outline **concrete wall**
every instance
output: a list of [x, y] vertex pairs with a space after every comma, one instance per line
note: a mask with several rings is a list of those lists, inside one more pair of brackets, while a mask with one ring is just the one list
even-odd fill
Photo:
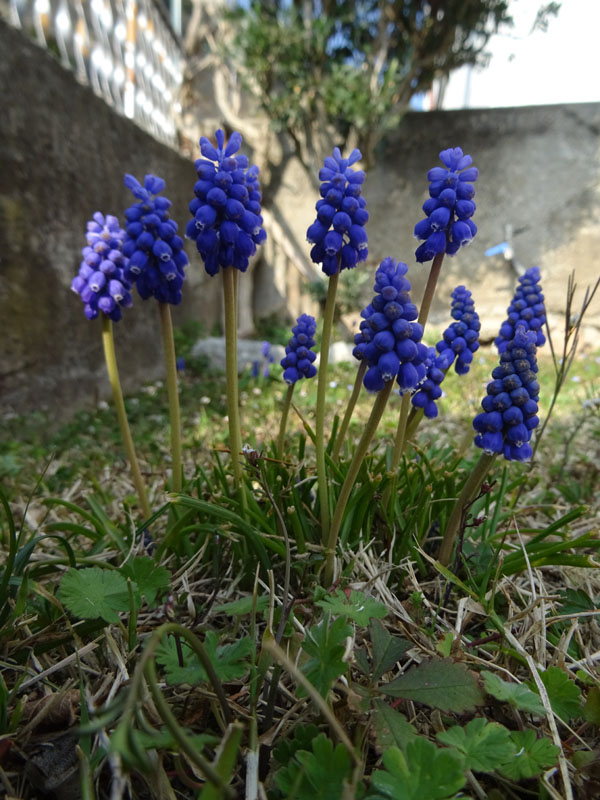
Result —
[[[86, 321], [81, 300], [68, 289], [77, 270], [84, 241], [85, 224], [96, 210], [120, 216], [133, 199], [122, 183], [125, 171], [142, 178], [149, 171], [166, 178], [166, 195], [173, 201], [172, 214], [182, 230], [189, 219], [188, 203], [193, 194], [194, 165], [142, 132], [137, 126], [112, 112], [89, 88], [80, 85], [49, 54], [34, 45], [19, 32], [0, 22], [0, 96], [2, 100], [0, 131], [0, 410], [22, 413], [46, 406], [62, 416], [107, 394], [108, 390], [101, 345], [100, 320]], [[163, 364], [157, 303], [141, 300], [134, 296], [134, 305], [114, 328], [119, 364], [125, 390], [133, 390], [143, 380], [162, 376]], [[207, 277], [197, 254], [190, 245], [186, 246], [190, 260], [182, 305], [173, 310], [175, 323], [191, 317], [202, 321], [208, 334], [221, 313], [220, 280]]]
[[[154, 172], [165, 178], [174, 216], [182, 229], [189, 218], [187, 207], [195, 177], [194, 166], [117, 115], [19, 32], [0, 23], [0, 273], [0, 411], [19, 413], [46, 406], [62, 416], [107, 394], [99, 321], [87, 322], [79, 298], [68, 291], [84, 241], [85, 224], [95, 210], [122, 215], [132, 198], [123, 185], [123, 174]], [[494, 336], [512, 295], [516, 276], [502, 257], [484, 258], [485, 249], [504, 240], [506, 223], [514, 225], [516, 257], [526, 266], [540, 265], [549, 309], [555, 320], [563, 305], [567, 274], [575, 267], [579, 284], [591, 283], [600, 273], [600, 103], [529, 108], [407, 114], [395, 135], [380, 149], [377, 166], [368, 172], [365, 189], [369, 210], [369, 261], [359, 269], [373, 271], [386, 254], [408, 262], [416, 301], [420, 300], [429, 267], [415, 264], [412, 232], [427, 194], [426, 173], [443, 147], [461, 145], [481, 171], [476, 194], [478, 235], [471, 246], [445, 262], [432, 320], [441, 326], [446, 323], [450, 290], [465, 282], [473, 291], [486, 336]], [[286, 233], [286, 248], [272, 243], [265, 250], [266, 260], [244, 282], [243, 329], [251, 326], [251, 310], [260, 315], [287, 310], [296, 316], [303, 311], [313, 311], [300, 290], [298, 259], [309, 259], [305, 233], [314, 218], [315, 194], [299, 164], [291, 161], [274, 202], [278, 225]], [[139, 300], [116, 327], [118, 356], [126, 390], [163, 374], [157, 309]], [[175, 310], [175, 323], [192, 318], [202, 321], [208, 333], [221, 315], [220, 280], [207, 277], [194, 249], [186, 247], [191, 260], [182, 306]], [[596, 298], [586, 338], [600, 347], [600, 297]]]
[[[414, 224], [424, 216], [420, 208], [427, 196], [426, 172], [439, 163], [438, 152], [447, 147], [461, 146], [474, 160], [481, 173], [476, 185], [477, 210], [474, 219], [480, 231], [472, 244], [445, 262], [431, 316], [435, 324], [446, 325], [451, 290], [462, 282], [472, 290], [486, 336], [495, 336], [515, 287], [517, 276], [502, 256], [485, 258], [484, 250], [505, 240], [505, 225], [512, 224], [516, 257], [526, 267], [538, 264], [542, 273], [544, 290], [552, 320], [558, 322], [558, 314], [563, 307], [567, 276], [575, 268], [579, 286], [584, 286], [600, 276], [600, 103], [551, 106], [406, 114], [396, 134], [389, 138], [378, 154], [377, 166], [367, 173], [364, 191], [369, 211], [369, 261], [359, 268], [374, 271], [382, 258], [389, 255], [408, 264], [416, 302], [420, 301], [430, 265], [417, 265], [413, 254], [418, 243], [413, 237]], [[275, 201], [298, 242], [303, 242], [308, 225], [314, 220], [315, 195], [298, 163], [290, 163]], [[587, 341], [600, 347], [600, 295], [593, 303], [586, 333]]]

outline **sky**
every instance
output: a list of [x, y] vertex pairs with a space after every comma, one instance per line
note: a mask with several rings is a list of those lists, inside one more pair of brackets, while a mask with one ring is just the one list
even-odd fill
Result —
[[563, 0], [558, 16], [550, 17], [547, 31], [530, 32], [538, 10], [544, 0], [513, 0], [509, 8], [515, 23], [513, 28], [493, 37], [486, 48], [493, 54], [489, 68], [472, 70], [469, 78], [467, 69], [459, 70], [451, 76], [445, 95], [443, 107], [448, 109], [530, 105], [578, 102], [600, 102], [600, 61], [599, 56], [600, 0]]

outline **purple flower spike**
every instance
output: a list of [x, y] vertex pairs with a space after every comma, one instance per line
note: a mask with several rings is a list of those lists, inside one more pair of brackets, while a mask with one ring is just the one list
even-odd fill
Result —
[[410, 283], [405, 276], [408, 268], [403, 262], [396, 262], [391, 258], [385, 258], [377, 269], [374, 288], [375, 294], [370, 305], [365, 308], [361, 315], [364, 319], [360, 326], [360, 333], [356, 335], [354, 352], [355, 358], [366, 360], [368, 367], [363, 380], [364, 387], [371, 392], [380, 392], [387, 382], [395, 378], [402, 392], [413, 389], [426, 375], [425, 361], [427, 357], [427, 348], [421, 341], [423, 328], [416, 320], [418, 315], [416, 307], [410, 300]]
[[125, 231], [120, 228], [118, 218], [110, 215], [103, 216], [100, 212], [96, 212], [87, 224], [87, 245], [82, 251], [83, 258], [77, 276], [72, 280], [71, 289], [80, 296], [84, 304], [84, 313], [89, 320], [94, 319], [101, 312], [114, 321], [119, 321], [123, 315], [121, 309], [129, 307], [132, 303], [130, 291], [131, 285], [125, 274], [127, 269], [128, 261], [122, 251], [125, 235]]
[[441, 252], [452, 256], [463, 246], [470, 243], [478, 231], [471, 218], [476, 209], [473, 199], [475, 192], [473, 184], [478, 178], [478, 169], [471, 166], [472, 160], [471, 156], [463, 154], [462, 149], [458, 147], [442, 151], [439, 156], [446, 168], [435, 167], [428, 172], [430, 197], [422, 207], [427, 217], [415, 225], [415, 237], [424, 242], [417, 249], [415, 254], [418, 262], [428, 262]]
[[427, 371], [425, 379], [418, 385], [417, 390], [411, 399], [412, 406], [423, 409], [424, 415], [428, 418], [436, 418], [438, 415], [438, 410], [436, 402], [442, 395], [441, 383], [443, 382], [445, 375], [445, 363], [441, 357], [437, 354], [435, 348], [430, 346], [425, 364]]
[[452, 293], [451, 315], [455, 321], [443, 332], [443, 340], [437, 343], [436, 348], [440, 357], [439, 366], [443, 369], [447, 369], [454, 363], [456, 373], [460, 375], [467, 374], [473, 359], [473, 355], [479, 348], [479, 332], [481, 327], [478, 315], [475, 310], [470, 291], [463, 286], [459, 286]]
[[507, 460], [523, 461], [531, 458], [532, 452], [529, 442], [533, 431], [539, 423], [538, 413], [539, 385], [536, 376], [538, 370], [536, 358], [536, 332], [528, 330], [521, 323], [517, 328], [513, 339], [509, 341], [500, 357], [500, 365], [492, 371], [492, 380], [487, 387], [487, 393], [482, 402], [483, 412], [477, 415], [473, 421], [473, 427], [477, 433], [475, 444], [489, 454], [502, 453]]
[[319, 173], [319, 178], [323, 181], [320, 188], [321, 199], [316, 203], [317, 219], [307, 230], [307, 240], [313, 245], [310, 255], [313, 262], [322, 264], [323, 272], [330, 276], [336, 274], [338, 270], [353, 268], [361, 261], [366, 260], [368, 253], [367, 235], [364, 227], [369, 217], [366, 207], [366, 201], [361, 195], [365, 174], [362, 170], [352, 170], [350, 167], [362, 158], [360, 151], [355, 149], [347, 159], [342, 158], [340, 150], [336, 147], [331, 156], [325, 158], [324, 166]]
[[195, 198], [188, 205], [193, 218], [186, 227], [186, 236], [194, 241], [209, 275], [216, 275], [220, 269], [231, 266], [243, 272], [247, 270], [250, 257], [256, 252], [257, 246], [265, 241], [266, 237], [261, 214], [261, 195], [258, 177], [259, 171], [256, 166], [248, 166], [248, 158], [244, 155], [237, 155], [242, 143], [241, 134], [234, 132], [225, 146], [224, 131], [218, 130], [215, 135], [217, 148], [205, 137], [200, 138], [200, 147], [203, 157], [195, 162], [198, 179], [194, 187]]
[[134, 176], [127, 174], [124, 181], [138, 201], [126, 210], [125, 215], [127, 221], [126, 234], [123, 251], [129, 258], [129, 263], [125, 273], [127, 280], [135, 284], [139, 294], [144, 300], [152, 296], [160, 302], [176, 305], [180, 303], [182, 298], [181, 288], [185, 277], [184, 267], [188, 264], [188, 259], [183, 249], [183, 240], [177, 234], [178, 224], [169, 217], [170, 199], [157, 196], [166, 187], [163, 179], [153, 175], [146, 175], [143, 187]]
[[286, 347], [286, 354], [280, 363], [284, 369], [283, 378], [287, 384], [293, 384], [302, 378], [313, 378], [317, 372], [314, 362], [317, 356], [310, 348], [315, 346], [316, 321], [312, 316], [304, 314], [297, 319], [297, 323], [292, 329], [293, 335]]
[[542, 347], [546, 340], [542, 328], [546, 321], [546, 316], [543, 293], [539, 284], [540, 280], [539, 267], [531, 267], [518, 280], [518, 286], [512, 301], [507, 310], [508, 318], [501, 326], [498, 337], [494, 340], [500, 354], [504, 352], [509, 341], [513, 338], [516, 327], [521, 324], [528, 330], [534, 331], [536, 335], [536, 346]]

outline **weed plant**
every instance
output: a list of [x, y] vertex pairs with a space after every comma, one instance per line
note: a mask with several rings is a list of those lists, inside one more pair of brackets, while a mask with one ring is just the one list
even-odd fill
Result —
[[[359, 190], [366, 176], [337, 150], [325, 162], [316, 222], [310, 226], [311, 256], [329, 275], [321, 331], [305, 316], [298, 321], [282, 362], [238, 376], [235, 347], [237, 288], [250, 257], [263, 240], [258, 171], [239, 153], [242, 137], [217, 133], [215, 145], [203, 138], [187, 236], [194, 240], [209, 274], [222, 276], [226, 303], [227, 377], [213, 373], [192, 355], [198, 325], [171, 331], [169, 306], [180, 301], [187, 260], [159, 178], [125, 179], [136, 198], [122, 230], [116, 218], [95, 214], [75, 288], [93, 325], [101, 322], [114, 401], [53, 431], [41, 415], [7, 420], [0, 459], [0, 529], [6, 559], [0, 578], [0, 778], [6, 797], [157, 798], [441, 800], [452, 798], [589, 798], [600, 796], [596, 765], [600, 702], [598, 676], [598, 452], [600, 445], [600, 356], [589, 352], [576, 359], [581, 324], [598, 284], [587, 291], [575, 317], [575, 282], [567, 286], [564, 341], [542, 351], [544, 311], [539, 272], [530, 269], [519, 282], [499, 348], [477, 348], [478, 321], [468, 291], [459, 286], [453, 297], [452, 322], [443, 333], [427, 331], [427, 313], [444, 260], [475, 236], [473, 193], [477, 172], [459, 148], [440, 153], [444, 166], [432, 169], [424, 220], [416, 225], [418, 261], [432, 263], [428, 287], [418, 308], [411, 300], [407, 266], [386, 258], [375, 274], [375, 297], [364, 310], [355, 352], [360, 364], [328, 368], [326, 356], [338, 284], [367, 255], [367, 211]], [[158, 304], [168, 377], [122, 402], [111, 324], [127, 324], [126, 311], [135, 287], [142, 298]], [[322, 345], [317, 376], [312, 365], [315, 338]]]

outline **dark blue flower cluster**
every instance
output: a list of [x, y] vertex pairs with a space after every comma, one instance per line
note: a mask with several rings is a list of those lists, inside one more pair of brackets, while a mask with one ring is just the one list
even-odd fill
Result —
[[363, 157], [358, 149], [353, 150], [348, 159], [342, 159], [339, 148], [335, 147], [331, 157], [324, 158], [324, 166], [319, 173], [319, 177], [322, 182], [320, 189], [321, 199], [316, 203], [317, 219], [307, 230], [307, 239], [313, 246], [310, 255], [313, 262], [322, 264], [323, 272], [330, 276], [342, 269], [353, 268], [368, 255], [367, 235], [364, 227], [368, 219], [365, 200], [361, 195], [365, 175], [364, 171], [349, 168]]
[[540, 348], [546, 341], [542, 328], [546, 320], [544, 297], [539, 283], [540, 279], [539, 267], [532, 267], [519, 277], [518, 284], [514, 297], [507, 310], [508, 318], [502, 325], [495, 343], [499, 353], [503, 353], [509, 341], [513, 338], [515, 329], [519, 325], [524, 325], [526, 329], [534, 331], [536, 335], [536, 345]]
[[439, 366], [446, 371], [454, 362], [456, 374], [463, 375], [468, 373], [473, 359], [473, 353], [479, 349], [479, 332], [481, 327], [478, 315], [475, 311], [474, 304], [470, 291], [463, 286], [458, 286], [452, 294], [451, 316], [455, 321], [444, 331], [442, 341], [438, 342], [436, 347], [441, 359]]
[[127, 174], [124, 183], [139, 200], [124, 212], [127, 221], [126, 239], [123, 245], [123, 252], [130, 259], [125, 274], [128, 280], [135, 284], [140, 296], [144, 299], [154, 296], [159, 302], [176, 305], [180, 303], [182, 298], [181, 288], [185, 277], [184, 267], [188, 264], [188, 259], [183, 249], [183, 240], [177, 233], [177, 223], [169, 217], [170, 199], [156, 196], [165, 189], [165, 180], [150, 174], [145, 176], [143, 187], [134, 176]]
[[476, 191], [472, 183], [478, 179], [478, 168], [471, 167], [472, 159], [470, 155], [463, 155], [462, 149], [458, 147], [442, 151], [439, 156], [446, 168], [435, 167], [428, 172], [430, 198], [422, 206], [427, 217], [416, 224], [414, 232], [417, 239], [425, 241], [417, 249], [415, 254], [418, 262], [425, 262], [433, 259], [437, 254], [444, 253], [454, 255], [462, 245], [469, 244], [478, 231], [471, 218], [476, 209], [473, 199]]
[[316, 321], [311, 315], [303, 314], [297, 319], [297, 323], [292, 329], [293, 335], [286, 347], [286, 354], [280, 363], [284, 370], [283, 377], [286, 383], [293, 384], [302, 378], [311, 378], [316, 375], [317, 370], [313, 363], [317, 355], [310, 349], [315, 345]]
[[360, 361], [364, 360], [363, 347], [372, 340], [374, 333], [368, 322], [369, 318], [374, 311], [371, 304], [370, 304], [362, 310], [360, 314], [362, 320], [359, 326], [359, 332], [354, 337], [354, 342], [355, 346], [353, 350], [353, 356]]
[[537, 416], [539, 392], [539, 385], [536, 376], [538, 370], [536, 358], [536, 332], [528, 331], [524, 325], [518, 325], [514, 337], [507, 345], [500, 357], [500, 365], [493, 370], [492, 375], [493, 380], [487, 385], [487, 394], [482, 401], [483, 412], [477, 415], [472, 424], [477, 433], [474, 443], [488, 453], [503, 453], [506, 459], [522, 461], [531, 457], [532, 451], [529, 443], [533, 429], [537, 427], [539, 420]]
[[214, 276], [223, 268], [231, 266], [243, 272], [247, 270], [250, 258], [266, 237], [261, 214], [261, 197], [257, 166], [248, 166], [248, 158], [244, 154], [235, 156], [242, 144], [242, 136], [234, 131], [225, 147], [224, 131], [217, 130], [215, 136], [217, 144], [216, 149], [205, 136], [200, 139], [200, 147], [203, 158], [195, 161], [198, 179], [194, 186], [195, 197], [188, 205], [193, 218], [187, 225], [186, 235], [195, 242], [208, 274]]
[[374, 286], [375, 296], [363, 313], [364, 321], [361, 325], [361, 333], [356, 335], [363, 338], [357, 342], [354, 352], [357, 358], [366, 360], [369, 366], [362, 381], [369, 392], [380, 392], [387, 382], [395, 378], [402, 392], [412, 389], [426, 376], [427, 347], [421, 342], [424, 327], [417, 322], [418, 312], [409, 295], [411, 286], [406, 277], [407, 265], [388, 257], [383, 260], [376, 273]]
[[90, 320], [96, 318], [101, 311], [114, 321], [119, 321], [122, 316], [121, 309], [131, 306], [132, 302], [130, 291], [131, 286], [124, 273], [127, 265], [127, 260], [122, 251], [125, 232], [120, 226], [117, 217], [96, 212], [87, 224], [87, 246], [82, 250], [83, 260], [80, 265], [78, 275], [72, 280], [71, 289], [80, 296], [84, 304], [84, 314]]
[[425, 364], [427, 371], [425, 379], [418, 385], [417, 390], [410, 400], [415, 407], [423, 409], [424, 413], [427, 418], [434, 418], [438, 416], [438, 410], [436, 402], [442, 395], [441, 383], [443, 382], [445, 375], [445, 360], [437, 354], [435, 348], [430, 346]]

